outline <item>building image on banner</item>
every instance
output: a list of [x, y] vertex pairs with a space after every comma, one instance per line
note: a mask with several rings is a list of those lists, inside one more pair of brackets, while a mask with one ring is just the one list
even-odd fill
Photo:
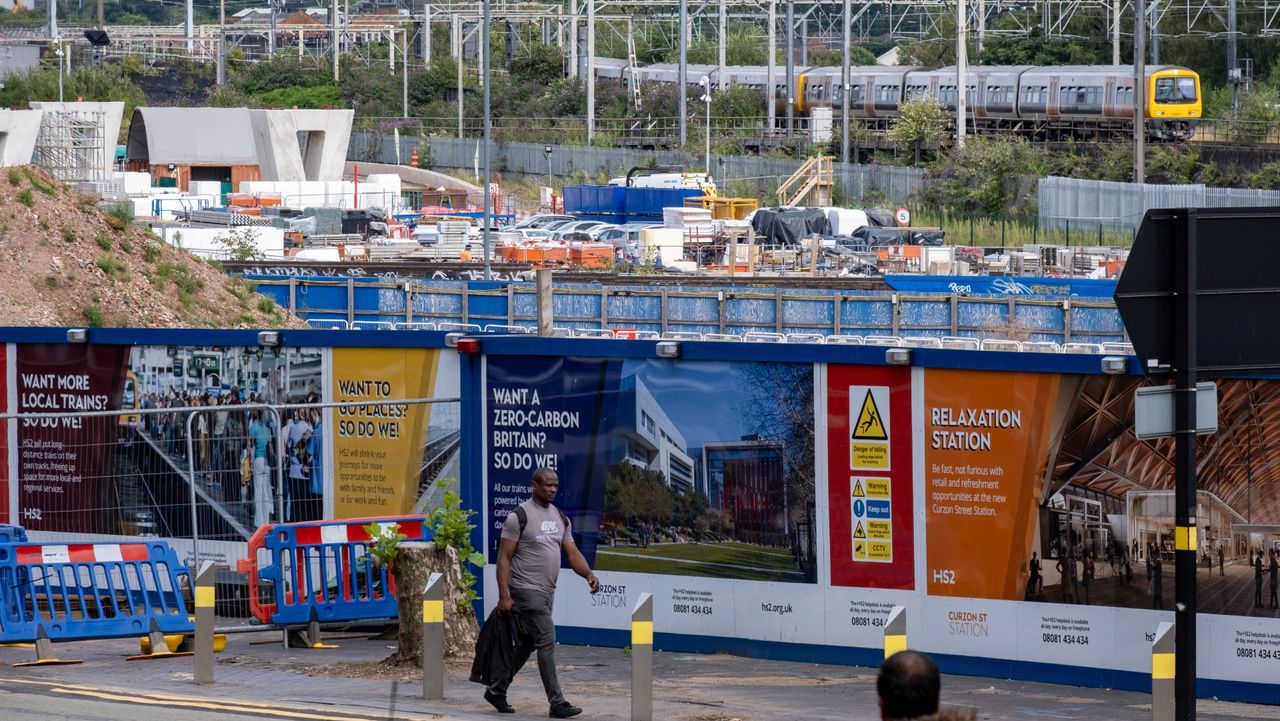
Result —
[[491, 542], [510, 508], [526, 499], [532, 469], [545, 465], [556, 469], [561, 480], [557, 505], [569, 515], [584, 551], [598, 570], [789, 582], [815, 581], [812, 365], [800, 364], [704, 363], [675, 365], [670, 362], [524, 358], [491, 358], [487, 366], [488, 476]]

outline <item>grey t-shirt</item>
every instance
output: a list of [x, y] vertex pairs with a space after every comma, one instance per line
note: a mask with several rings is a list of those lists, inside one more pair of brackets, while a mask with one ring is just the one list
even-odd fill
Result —
[[530, 499], [520, 505], [528, 516], [522, 537], [519, 528], [519, 520], [514, 510], [506, 517], [500, 538], [519, 542], [512, 560], [509, 586], [518, 588], [547, 592], [554, 592], [558, 578], [562, 545], [572, 539], [570, 528], [554, 505], [543, 508]]

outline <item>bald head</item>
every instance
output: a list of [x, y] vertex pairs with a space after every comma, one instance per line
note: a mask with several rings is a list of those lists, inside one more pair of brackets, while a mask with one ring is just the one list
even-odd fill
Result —
[[915, 651], [905, 650], [894, 654], [882, 663], [877, 680], [877, 687], [882, 721], [903, 721], [937, 713], [940, 693], [940, 679], [938, 669], [929, 656]]

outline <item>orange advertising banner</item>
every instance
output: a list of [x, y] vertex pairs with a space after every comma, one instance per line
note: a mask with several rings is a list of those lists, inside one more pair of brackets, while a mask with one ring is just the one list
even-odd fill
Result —
[[403, 514], [411, 511], [418, 496], [426, 431], [431, 422], [431, 405], [402, 403], [396, 401], [431, 397], [442, 351], [433, 349], [397, 348], [334, 348], [332, 368], [333, 400], [339, 402], [366, 402], [370, 405], [340, 407], [335, 411], [334, 444], [334, 518], [354, 518]]
[[1058, 397], [1060, 376], [1047, 374], [928, 369], [925, 378], [924, 438], [927, 571], [927, 592], [933, 595], [1022, 601], [1041, 496], [1049, 436]]

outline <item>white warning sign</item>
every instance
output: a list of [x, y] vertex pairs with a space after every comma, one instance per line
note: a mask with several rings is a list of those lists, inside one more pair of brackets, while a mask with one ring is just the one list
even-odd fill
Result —
[[850, 470], [890, 470], [890, 427], [889, 388], [885, 386], [849, 386], [850, 451]]

